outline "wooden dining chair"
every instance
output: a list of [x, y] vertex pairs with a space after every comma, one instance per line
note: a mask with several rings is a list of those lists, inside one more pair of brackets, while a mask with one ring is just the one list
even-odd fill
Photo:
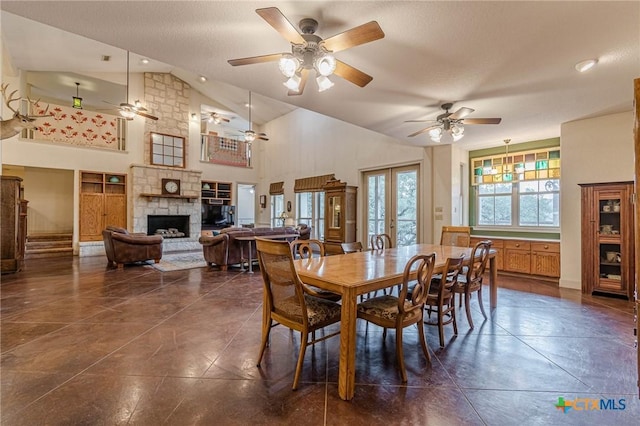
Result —
[[[337, 303], [310, 295], [301, 281], [294, 266], [292, 253], [290, 245], [287, 241], [278, 241], [260, 238], [256, 238], [256, 245], [264, 286], [264, 296], [262, 334], [262, 340], [257, 365], [259, 367], [269, 340], [270, 331], [273, 326], [281, 325], [300, 332], [300, 349], [292, 389], [297, 389], [304, 358], [306, 347], [339, 334], [339, 331], [324, 335], [320, 339], [315, 339], [315, 331], [340, 321], [341, 311], [341, 306]], [[309, 340], [310, 333], [313, 337]]]
[[[431, 283], [431, 278], [435, 262], [435, 253], [427, 255], [416, 255], [409, 260], [404, 269], [403, 280], [399, 296], [386, 295], [370, 298], [357, 305], [358, 317], [384, 328], [383, 341], [386, 336], [386, 329], [396, 329], [396, 354], [398, 367], [400, 371], [403, 383], [408, 381], [404, 362], [403, 347], [403, 329], [417, 323], [419, 337], [423, 352], [427, 361], [431, 363], [431, 358], [426, 341], [423, 324], [424, 308]], [[416, 280], [410, 280], [410, 274], [416, 270]], [[407, 297], [410, 283], [412, 285], [411, 295]]]
[[[315, 239], [310, 239], [306, 240], [293, 240], [290, 244], [294, 259], [307, 259], [311, 258], [315, 255], [322, 257], [325, 257], [325, 247], [322, 241]], [[340, 294], [325, 290], [303, 283], [308, 291], [311, 295], [336, 302], [342, 299]]]
[[478, 302], [482, 314], [485, 319], [487, 318], [483, 305], [482, 294], [482, 286], [483, 278], [489, 258], [490, 250], [492, 243], [489, 239], [476, 244], [472, 252], [472, 263], [467, 267], [466, 274], [460, 274], [457, 282], [453, 289], [454, 293], [459, 295], [460, 299], [464, 298], [465, 311], [470, 326], [473, 330], [474, 326], [470, 309], [470, 298], [473, 293], [477, 293]]
[[356, 242], [349, 242], [341, 243], [342, 252], [346, 254], [350, 253], [361, 252], [363, 249], [362, 243], [358, 241]]
[[296, 259], [313, 257], [315, 255], [321, 256], [321, 257], [325, 256], [325, 247], [323, 242], [319, 240], [315, 239], [309, 239], [303, 240], [297, 239], [290, 242], [293, 255]]
[[443, 226], [442, 229], [441, 236], [440, 245], [453, 246], [465, 247], [469, 247], [471, 240], [470, 227], [466, 226]]
[[[457, 335], [457, 326], [455, 312], [455, 294], [453, 290], [457, 284], [459, 275], [462, 269], [464, 258], [464, 253], [460, 257], [454, 258], [448, 258], [443, 269], [443, 273], [433, 277], [427, 298], [425, 304], [425, 308], [428, 314], [428, 318], [423, 323], [438, 327], [440, 346], [445, 347], [444, 334], [444, 325], [453, 324], [454, 335]], [[431, 315], [434, 311], [437, 317], [432, 321]]]
[[[362, 252], [363, 246], [361, 242], [358, 241], [356, 242], [341, 243], [341, 247], [344, 254], [356, 253], [357, 252]], [[377, 289], [374, 293], [361, 294], [359, 297], [360, 301], [362, 301], [372, 296], [377, 296]]]
[[391, 237], [387, 234], [383, 233], [381, 234], [372, 234], [370, 237], [370, 249], [380, 249], [393, 248]]

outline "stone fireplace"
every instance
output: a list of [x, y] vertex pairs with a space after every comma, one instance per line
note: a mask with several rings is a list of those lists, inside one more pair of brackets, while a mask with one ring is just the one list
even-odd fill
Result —
[[[149, 218], [155, 219], [154, 227], [164, 229], [175, 228], [186, 235], [177, 238], [165, 237], [164, 244], [164, 251], [194, 250], [202, 248], [198, 242], [200, 236], [202, 216], [200, 199], [201, 177], [202, 171], [171, 168], [148, 165], [134, 165], [130, 167], [131, 171], [130, 178], [131, 186], [130, 197], [132, 217], [129, 222], [132, 226], [132, 232], [155, 233], [155, 229], [150, 228]], [[180, 179], [180, 194], [172, 195], [162, 195], [162, 178]]]

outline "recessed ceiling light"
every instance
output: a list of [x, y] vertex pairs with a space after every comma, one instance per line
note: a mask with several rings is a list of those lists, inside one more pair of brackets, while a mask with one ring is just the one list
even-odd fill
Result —
[[201, 75], [201, 77], [200, 75], [198, 79], [201, 83], [205, 83], [207, 80], [207, 78], [206, 77]]
[[140, 61], [141, 63], [146, 65], [147, 64], [150, 62], [149, 59], [145, 58], [142, 58]]
[[598, 60], [596, 59], [588, 59], [590, 60], [585, 60], [580, 62], [575, 65], [575, 69], [580, 72], [585, 72], [591, 69], [592, 68], [597, 64]]

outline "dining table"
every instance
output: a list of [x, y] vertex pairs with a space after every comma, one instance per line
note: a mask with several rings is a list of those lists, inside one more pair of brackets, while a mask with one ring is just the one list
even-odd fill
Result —
[[[344, 401], [353, 399], [355, 392], [357, 299], [359, 295], [393, 286], [402, 282], [405, 266], [412, 257], [418, 254], [436, 253], [434, 274], [443, 272], [447, 258], [465, 256], [465, 264], [470, 264], [473, 248], [430, 244], [415, 244], [393, 248], [370, 250], [360, 252], [295, 260], [294, 265], [301, 280], [307, 284], [342, 295], [341, 306], [340, 341], [338, 388], [339, 395]], [[491, 248], [489, 256], [489, 265], [490, 309], [497, 307], [497, 274], [496, 251]], [[415, 272], [410, 278], [415, 279]]]

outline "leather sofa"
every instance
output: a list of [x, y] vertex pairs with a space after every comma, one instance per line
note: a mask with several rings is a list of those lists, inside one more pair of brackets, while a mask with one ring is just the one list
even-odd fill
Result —
[[243, 228], [235, 227], [222, 229], [218, 235], [210, 236], [200, 236], [199, 241], [203, 247], [204, 258], [209, 266], [218, 265], [223, 271], [227, 269], [229, 265], [240, 265], [242, 261], [246, 261], [249, 256], [248, 250], [250, 245], [252, 251], [251, 258], [257, 261], [257, 255], [254, 242], [250, 244], [245, 241], [237, 240], [237, 237], [256, 236], [256, 237], [273, 235], [294, 234], [299, 233], [298, 239], [309, 239], [311, 230], [306, 224], [300, 224], [297, 228], [293, 227], [259, 228]]
[[133, 263], [153, 259], [155, 263], [159, 262], [162, 256], [163, 246], [163, 237], [159, 235], [153, 235], [149, 236], [142, 233], [137, 233], [131, 234], [126, 229], [112, 226], [108, 226], [102, 233], [105, 249], [109, 264], [115, 265], [119, 268], [123, 268], [124, 264]]

